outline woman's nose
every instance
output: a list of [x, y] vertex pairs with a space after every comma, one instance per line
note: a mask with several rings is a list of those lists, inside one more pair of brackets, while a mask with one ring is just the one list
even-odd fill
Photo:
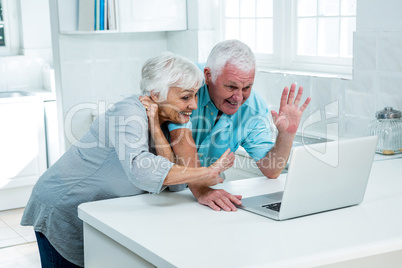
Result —
[[192, 110], [198, 109], [197, 108], [197, 98], [193, 98], [191, 102], [190, 102], [188, 107]]

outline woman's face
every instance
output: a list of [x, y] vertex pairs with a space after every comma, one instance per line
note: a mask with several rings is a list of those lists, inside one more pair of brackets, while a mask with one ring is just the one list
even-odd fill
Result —
[[169, 90], [166, 101], [158, 103], [159, 117], [160, 123], [167, 121], [183, 124], [188, 122], [191, 114], [193, 110], [197, 109], [197, 103], [198, 99], [197, 95], [198, 89], [184, 89], [177, 87], [171, 87]]

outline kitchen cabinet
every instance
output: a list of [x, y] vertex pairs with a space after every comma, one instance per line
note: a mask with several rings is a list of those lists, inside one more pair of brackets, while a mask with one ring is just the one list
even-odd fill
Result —
[[115, 11], [117, 30], [82, 31], [78, 31], [79, 5], [79, 0], [51, 0], [54, 5], [50, 5], [52, 14], [57, 14], [59, 22], [59, 33], [66, 34], [104, 34], [128, 32], [141, 32], [168, 31], [187, 30], [186, 0], [149, 0], [145, 1], [137, 0], [115, 0]]
[[46, 150], [43, 102], [37, 97], [32, 94], [20, 91], [13, 92], [0, 92], [0, 124], [2, 128], [0, 132], [0, 210], [6, 210], [25, 206], [29, 198], [33, 186], [41, 175], [46, 169]]

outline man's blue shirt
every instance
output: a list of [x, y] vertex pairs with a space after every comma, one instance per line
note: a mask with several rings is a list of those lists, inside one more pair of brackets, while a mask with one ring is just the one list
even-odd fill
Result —
[[169, 124], [169, 131], [184, 127], [192, 129], [192, 133], [197, 149], [202, 166], [208, 166], [213, 163], [229, 148], [234, 152], [242, 145], [255, 161], [257, 161], [264, 157], [274, 144], [272, 140], [268, 116], [269, 112], [268, 108], [262, 97], [252, 89], [250, 96], [243, 105], [241, 105], [236, 113], [232, 115], [222, 114], [219, 120], [215, 123], [216, 118], [218, 114], [218, 110], [210, 98], [206, 84], [198, 92], [198, 108], [194, 110], [191, 116], [191, 122], [183, 125], [177, 124]]

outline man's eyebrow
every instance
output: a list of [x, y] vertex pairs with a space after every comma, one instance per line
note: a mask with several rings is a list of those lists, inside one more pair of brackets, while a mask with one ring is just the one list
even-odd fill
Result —
[[227, 83], [228, 85], [232, 85], [237, 87], [238, 86], [236, 82], [232, 81], [228, 81]]
[[194, 90], [188, 89], [185, 89], [183, 90], [191, 93], [194, 93]]
[[252, 87], [253, 83], [250, 83], [250, 84], [245, 87]]
[[[229, 81], [228, 80], [227, 85], [238, 87], [239, 87], [237, 83], [233, 81]], [[249, 84], [242, 88], [252, 87], [253, 83], [251, 83]]]

